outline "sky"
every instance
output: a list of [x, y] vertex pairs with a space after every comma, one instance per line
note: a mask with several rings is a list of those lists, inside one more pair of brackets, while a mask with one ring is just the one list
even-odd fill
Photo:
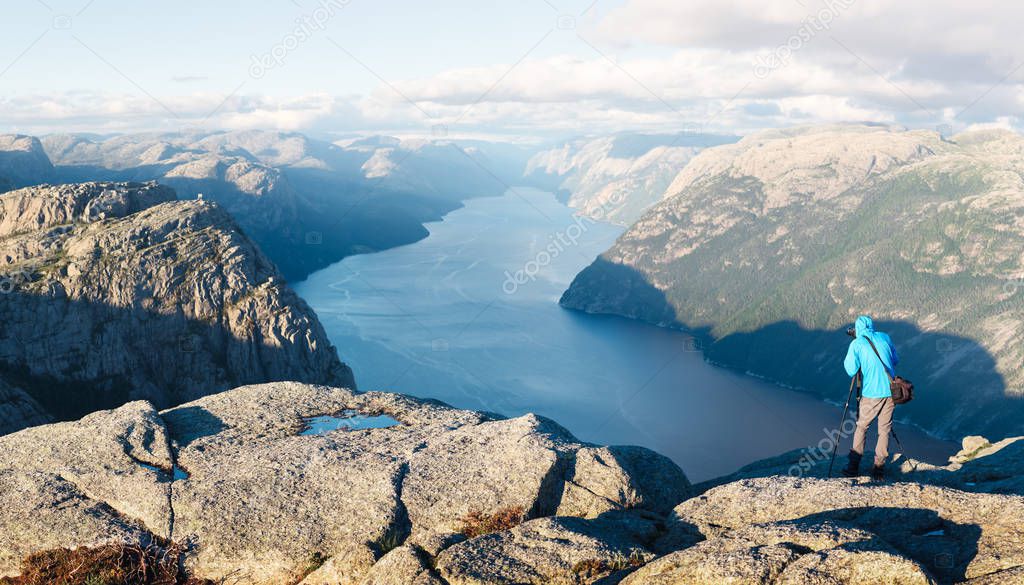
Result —
[[522, 139], [631, 131], [698, 131], [742, 134], [768, 127], [864, 121], [957, 131], [982, 125], [1021, 129], [1024, 112], [1024, 47], [1018, 31], [1024, 4], [990, 0], [569, 0], [274, 0], [252, 1], [5, 0], [0, 21], [0, 131], [32, 134], [200, 129], [269, 129], [328, 135], [366, 134], [503, 136]]

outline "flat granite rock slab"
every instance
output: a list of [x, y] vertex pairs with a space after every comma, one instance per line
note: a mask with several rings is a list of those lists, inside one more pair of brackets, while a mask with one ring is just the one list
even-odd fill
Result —
[[[648, 548], [663, 528], [668, 501], [690, 489], [684, 474], [670, 461], [644, 449], [628, 447], [601, 448], [583, 444], [554, 422], [531, 414], [509, 420], [407, 396], [287, 382], [239, 387], [160, 412], [142, 401], [76, 421], [27, 430], [0, 439], [0, 472], [11, 494], [42, 490], [43, 500], [20, 494], [0, 515], [9, 539], [0, 543], [4, 571], [13, 572], [26, 553], [59, 546], [92, 545], [119, 538], [140, 541], [163, 535], [188, 546], [184, 562], [194, 577], [243, 580], [247, 583], [385, 583], [408, 578], [424, 585], [437, 582], [432, 556], [473, 549], [462, 533], [467, 514], [517, 510], [528, 522], [508, 534], [544, 549], [551, 567], [586, 561], [597, 563], [590, 571], [654, 557]], [[379, 428], [313, 427], [312, 416], [345, 419], [385, 415], [392, 424]], [[547, 518], [566, 507], [593, 518]], [[505, 555], [526, 555], [509, 543]], [[560, 551], [562, 537], [575, 544]]]
[[[78, 421], [33, 427], [0, 438], [0, 469], [22, 474], [40, 473], [50, 475], [72, 485], [91, 500], [139, 522], [155, 535], [168, 537], [170, 529], [169, 483], [173, 462], [167, 431], [159, 414], [148, 402], [131, 402], [117, 409], [93, 413]], [[19, 500], [11, 500], [4, 507], [4, 513], [22, 514], [21, 525], [36, 526], [42, 532], [50, 530], [26, 509], [19, 508]]]

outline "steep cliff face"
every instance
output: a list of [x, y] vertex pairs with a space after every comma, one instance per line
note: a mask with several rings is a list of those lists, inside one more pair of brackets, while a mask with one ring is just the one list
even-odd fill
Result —
[[[164, 407], [246, 383], [280, 380], [313, 381], [352, 386], [351, 370], [342, 364], [311, 309], [288, 288], [274, 267], [219, 206], [208, 202], [176, 201], [172, 189], [153, 184], [89, 183], [21, 189], [0, 195], [0, 258], [5, 276], [0, 314], [0, 370], [8, 383], [23, 390], [52, 417], [68, 418], [142, 397]], [[38, 418], [5, 421], [7, 430], [37, 422]]]
[[839, 364], [848, 341], [840, 332], [859, 314], [871, 314], [893, 336], [903, 354], [902, 372], [926, 392], [902, 410], [904, 416], [930, 429], [953, 436], [989, 429], [998, 433], [1020, 433], [1024, 424], [1024, 369], [1024, 285], [1024, 226], [1020, 219], [1024, 210], [1024, 139], [1010, 132], [972, 132], [945, 141], [933, 132], [862, 126], [768, 131], [701, 153], [674, 179], [670, 197], [649, 211], [591, 266], [579, 274], [560, 302], [568, 308], [625, 315], [664, 325], [684, 326], [705, 335], [709, 359], [816, 392], [838, 398], [844, 376]]
[[594, 219], [628, 225], [640, 218], [645, 211], [664, 197], [667, 188], [685, 164], [706, 147], [733, 142], [731, 137], [694, 134], [662, 135], [621, 134], [607, 137], [577, 139], [534, 155], [527, 163], [525, 176], [537, 179], [547, 179], [571, 207]]
[[54, 169], [39, 140], [34, 137], [19, 135], [0, 135], [0, 192], [19, 187], [52, 181], [54, 176]]

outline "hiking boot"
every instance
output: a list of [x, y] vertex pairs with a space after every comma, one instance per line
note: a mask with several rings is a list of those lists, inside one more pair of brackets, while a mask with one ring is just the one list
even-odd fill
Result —
[[849, 454], [848, 464], [842, 471], [843, 475], [847, 477], [855, 477], [859, 476], [859, 469], [862, 457], [862, 455], [851, 450]]
[[880, 481], [884, 480], [885, 476], [885, 471], [884, 466], [875, 465], [872, 469], [871, 474], [871, 479], [876, 481]]

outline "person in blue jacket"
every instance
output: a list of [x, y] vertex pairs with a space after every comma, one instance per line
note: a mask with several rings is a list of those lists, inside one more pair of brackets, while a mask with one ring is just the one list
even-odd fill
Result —
[[874, 420], [878, 419], [878, 436], [872, 472], [872, 478], [883, 479], [884, 468], [888, 455], [888, 443], [892, 428], [894, 406], [890, 386], [890, 376], [896, 377], [895, 367], [899, 360], [895, 347], [887, 334], [875, 331], [872, 319], [868, 316], [859, 316], [855, 323], [855, 338], [850, 344], [844, 363], [846, 372], [852, 377], [860, 374], [862, 378], [862, 397], [859, 402], [858, 419], [847, 466], [842, 472], [849, 477], [857, 476], [864, 451], [867, 430]]

